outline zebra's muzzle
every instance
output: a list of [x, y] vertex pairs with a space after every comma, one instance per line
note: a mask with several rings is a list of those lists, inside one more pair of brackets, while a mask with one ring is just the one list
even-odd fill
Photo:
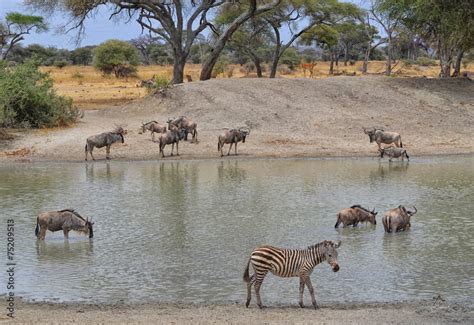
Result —
[[339, 265], [336, 263], [332, 264], [331, 265], [332, 269], [334, 272], [338, 272], [339, 270]]

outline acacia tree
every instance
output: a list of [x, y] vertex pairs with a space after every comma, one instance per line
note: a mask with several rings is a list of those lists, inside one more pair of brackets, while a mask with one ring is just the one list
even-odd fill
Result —
[[474, 7], [471, 0], [457, 0], [453, 1], [443, 0], [381, 0], [384, 8], [386, 8], [403, 13], [403, 22], [407, 27], [416, 31], [424, 38], [430, 41], [437, 50], [437, 54], [440, 60], [440, 77], [445, 78], [450, 77], [451, 66], [453, 62], [454, 55], [457, 54], [456, 60], [460, 60], [465, 50], [474, 47]]
[[365, 74], [368, 72], [368, 65], [371, 54], [378, 46], [385, 43], [385, 39], [382, 39], [378, 34], [378, 29], [371, 25], [371, 20], [369, 14], [364, 15], [359, 15], [358, 19], [364, 27], [366, 43], [364, 53], [364, 57], [362, 69], [362, 73]]
[[328, 51], [330, 58], [329, 76], [334, 74], [334, 63], [336, 59], [338, 52], [339, 32], [334, 28], [330, 26], [322, 26], [315, 26], [306, 33], [301, 37], [300, 43], [308, 45], [312, 45], [314, 43], [319, 46]]
[[26, 15], [16, 12], [10, 12], [5, 17], [5, 22], [0, 22], [0, 60], [5, 60], [12, 48], [18, 43], [23, 40], [25, 35], [29, 34], [33, 31], [39, 33], [47, 30], [47, 26], [42, 17], [38, 16]]

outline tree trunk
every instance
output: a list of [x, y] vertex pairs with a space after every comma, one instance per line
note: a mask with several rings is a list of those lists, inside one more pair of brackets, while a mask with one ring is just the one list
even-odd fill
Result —
[[255, 16], [270, 10], [274, 8], [280, 4], [281, 0], [273, 0], [272, 2], [257, 8], [257, 0], [250, 0], [250, 8], [235, 19], [224, 32], [220, 35], [206, 60], [202, 65], [200, 80], [209, 80], [212, 75], [212, 71], [219, 57], [227, 42], [232, 36], [235, 31], [244, 23], [251, 18]]
[[187, 55], [184, 53], [174, 53], [173, 74], [172, 84], [178, 84], [183, 83], [184, 71]]
[[271, 78], [275, 78], [276, 76], [278, 65], [280, 57], [281, 44], [279, 40], [279, 35], [278, 33], [277, 41], [273, 57], [272, 62], [270, 77]]
[[257, 54], [248, 49], [247, 52], [250, 58], [254, 64], [256, 68], [257, 77], [260, 78], [262, 78], [263, 77], [262, 72], [261, 61]]
[[347, 66], [347, 64], [349, 60], [349, 52], [348, 47], [345, 47], [344, 52], [344, 66]]
[[387, 56], [386, 69], [385, 74], [386, 76], [390, 76], [392, 71], [392, 42], [391, 37], [388, 37]]
[[450, 75], [452, 60], [452, 50], [450, 49], [448, 44], [444, 44], [440, 39], [438, 43], [440, 62], [440, 78], [449, 78], [451, 74]]
[[332, 52], [330, 55], [330, 62], [329, 75], [333, 75], [334, 73], [334, 55]]
[[464, 52], [463, 50], [458, 50], [457, 52], [455, 65], [454, 66], [454, 70], [452, 76], [453, 77], [457, 77], [460, 75], [461, 69], [461, 64]]
[[362, 73], [365, 74], [368, 72], [368, 63], [370, 56], [371, 46], [370, 43], [366, 50], [364, 54], [364, 59], [362, 69]]

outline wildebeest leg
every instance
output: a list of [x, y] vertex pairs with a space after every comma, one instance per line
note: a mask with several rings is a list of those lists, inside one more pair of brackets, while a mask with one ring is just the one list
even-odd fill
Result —
[[69, 229], [65, 228], [63, 230], [64, 235], [64, 239], [68, 240], [69, 238], [68, 237]]
[[247, 296], [246, 307], [248, 307], [250, 303], [251, 299], [251, 286], [254, 284], [255, 280], [255, 275], [252, 275], [250, 278], [248, 283], [247, 284]]
[[155, 142], [155, 138], [154, 131], [151, 131], [152, 137], [152, 141]]
[[235, 155], [237, 155], [237, 141], [235, 144]]
[[47, 227], [45, 226], [40, 226], [40, 232], [38, 238], [40, 240], [44, 240], [45, 238], [46, 233], [47, 229]]
[[176, 142], [177, 154], [178, 157], [179, 155], [179, 151], [178, 144], [179, 146], [179, 142], [180, 141]]
[[228, 154], [227, 154], [229, 157], [230, 153], [233, 143], [230, 143], [230, 148], [229, 146]]
[[174, 141], [172, 144], [171, 156], [173, 156], [174, 146]]
[[319, 308], [316, 302], [315, 296], [314, 289], [311, 282], [310, 277], [307, 277], [306, 280], [306, 286], [307, 286], [311, 296], [312, 303], [315, 309], [317, 309]]
[[299, 295], [299, 304], [301, 308], [304, 308], [303, 297], [304, 290], [305, 284], [305, 280], [301, 275], [300, 277]]
[[110, 159], [109, 155], [110, 153], [110, 146], [112, 145], [107, 145], [106, 148], [106, 159]]
[[266, 270], [261, 273], [256, 273], [255, 276], [256, 278], [254, 286], [256, 295], [257, 304], [260, 309], [264, 308], [263, 307], [261, 300], [260, 293], [260, 289], [263, 281], [268, 271]]
[[164, 152], [164, 150], [165, 144], [161, 145], [163, 144], [160, 144], [160, 153], [162, 154], [162, 158], [164, 158], [165, 157]]
[[90, 155], [95, 162], [95, 158], [93, 156], [93, 152], [92, 154], [93, 150], [94, 147], [91, 147], [89, 151]]

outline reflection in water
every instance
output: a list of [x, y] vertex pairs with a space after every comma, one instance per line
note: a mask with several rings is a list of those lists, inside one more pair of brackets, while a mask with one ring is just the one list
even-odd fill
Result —
[[[440, 294], [452, 301], [469, 301], [474, 289], [474, 220], [471, 216], [474, 208], [474, 157], [448, 157], [392, 164], [370, 160], [241, 160], [142, 162], [101, 162], [81, 164], [0, 165], [0, 218], [15, 218], [15, 238], [18, 245], [18, 295], [33, 299], [57, 299], [67, 301], [114, 302], [122, 299], [129, 302], [160, 301], [207, 302], [242, 301], [246, 291], [240, 278], [251, 249], [263, 244], [296, 248], [311, 245], [326, 239], [342, 241], [339, 257], [341, 270], [334, 274], [325, 263], [314, 270], [313, 282], [322, 301], [393, 301], [427, 298]], [[35, 217], [39, 212], [71, 207], [95, 221], [93, 242], [73, 232], [69, 241], [64, 241], [62, 232], [48, 233], [44, 242], [38, 242], [34, 235]], [[400, 204], [415, 205], [419, 211], [411, 220], [412, 228], [405, 233], [385, 234], [381, 222], [383, 212]], [[379, 212], [376, 226], [371, 225], [334, 229], [338, 210], [354, 204], [361, 204]], [[298, 283], [267, 276], [264, 285], [265, 302], [294, 303]]]

